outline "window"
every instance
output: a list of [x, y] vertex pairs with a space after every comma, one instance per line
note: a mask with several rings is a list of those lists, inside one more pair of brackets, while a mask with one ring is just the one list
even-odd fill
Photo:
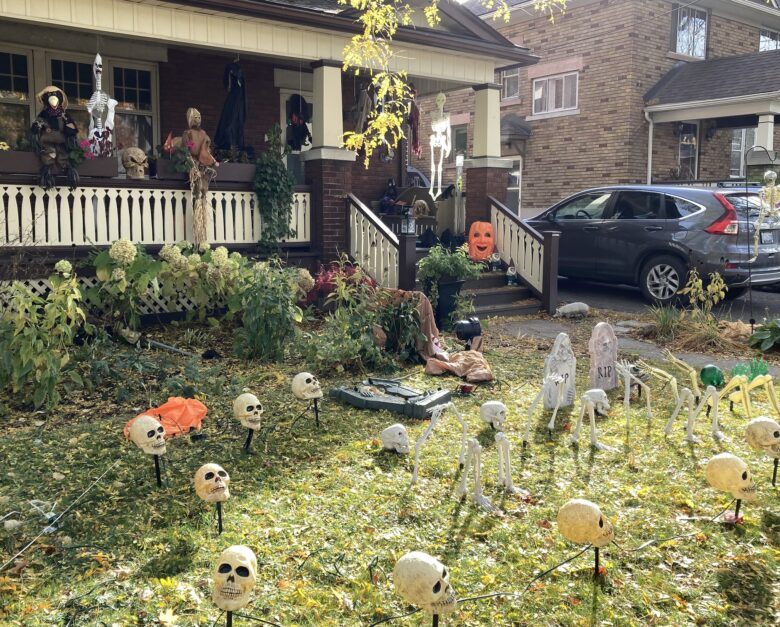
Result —
[[150, 70], [114, 65], [113, 70], [113, 96], [118, 102], [116, 109], [115, 124], [115, 145], [119, 149], [131, 146], [137, 146], [146, 152], [153, 150], [152, 85], [153, 76]]
[[666, 214], [669, 219], [678, 219], [687, 217], [703, 210], [702, 207], [690, 201], [678, 197], [666, 196]]
[[760, 32], [759, 51], [766, 51], [777, 50], [780, 46], [780, 33], [774, 31], [762, 30]]
[[568, 74], [548, 77], [534, 80], [533, 87], [534, 100], [533, 105], [533, 115], [577, 109], [578, 72]]
[[620, 193], [616, 202], [612, 217], [612, 219], [627, 220], [640, 220], [663, 219], [664, 215], [663, 208], [663, 196], [659, 194], [639, 191], [626, 191]]
[[509, 70], [505, 70], [501, 72], [501, 100], [520, 98], [520, 83], [519, 68], [514, 68]]
[[698, 161], [698, 123], [679, 123], [677, 129], [679, 136], [679, 142], [678, 163], [679, 167], [678, 178], [681, 180], [696, 180]]
[[602, 219], [612, 193], [607, 192], [593, 192], [581, 195], [569, 201], [562, 205], [556, 210], [554, 215], [556, 220], [567, 219]]
[[508, 173], [507, 193], [506, 198], [506, 206], [518, 215], [520, 215], [521, 199], [522, 167], [522, 159], [519, 157], [513, 157], [512, 169]]
[[19, 140], [25, 140], [31, 123], [30, 118], [29, 88], [28, 59], [27, 55], [0, 51], [0, 141], [6, 141], [12, 148], [16, 147]]
[[59, 59], [51, 59], [51, 70], [52, 84], [62, 87], [69, 100], [71, 105], [85, 105], [93, 92], [93, 75], [92, 64]]
[[458, 154], [466, 155], [468, 151], [468, 126], [466, 125], [453, 127], [451, 131], [452, 139], [452, 148], [450, 152], [450, 161], [454, 163], [455, 159]]
[[687, 7], [677, 9], [672, 13], [673, 23], [674, 51], [680, 54], [698, 58], [706, 58], [707, 30], [707, 14], [705, 10]]
[[744, 178], [746, 172], [745, 163], [745, 152], [750, 148], [755, 145], [755, 138], [756, 128], [744, 128], [742, 129], [733, 129], [732, 134], [730, 162], [730, 178]]

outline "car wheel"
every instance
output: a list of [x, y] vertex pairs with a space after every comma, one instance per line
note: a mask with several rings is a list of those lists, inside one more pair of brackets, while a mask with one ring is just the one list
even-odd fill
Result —
[[640, 288], [646, 300], [657, 305], [671, 305], [676, 303], [679, 299], [676, 293], [686, 285], [688, 270], [686, 264], [676, 257], [664, 255], [655, 257], [646, 262], [640, 273]]

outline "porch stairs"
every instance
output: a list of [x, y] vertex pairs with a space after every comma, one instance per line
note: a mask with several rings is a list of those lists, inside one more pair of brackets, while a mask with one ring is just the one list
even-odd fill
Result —
[[507, 286], [505, 272], [484, 272], [479, 279], [466, 281], [461, 292], [463, 296], [472, 297], [476, 316], [483, 320], [489, 317], [505, 317], [535, 314], [543, 309], [542, 303], [526, 285]]

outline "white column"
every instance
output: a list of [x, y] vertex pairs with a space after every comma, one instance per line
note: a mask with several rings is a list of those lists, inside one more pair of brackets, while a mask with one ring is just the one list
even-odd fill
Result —
[[342, 97], [341, 72], [342, 64], [337, 61], [321, 60], [312, 64], [313, 72], [313, 117], [312, 122], [313, 148], [320, 148], [324, 147], [335, 148], [340, 147], [343, 139]]
[[758, 119], [758, 126], [756, 136], [756, 145], [766, 148], [768, 152], [773, 150], [774, 126], [774, 114], [761, 114]]
[[473, 135], [473, 146], [472, 157], [477, 158], [501, 157], [501, 146], [500, 141], [501, 131], [500, 126], [501, 122], [500, 101], [500, 85], [489, 83], [473, 87], [475, 94], [475, 111]]

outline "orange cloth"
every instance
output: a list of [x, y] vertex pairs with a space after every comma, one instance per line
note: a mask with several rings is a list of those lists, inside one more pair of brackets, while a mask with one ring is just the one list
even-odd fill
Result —
[[129, 428], [136, 419], [143, 415], [155, 417], [165, 429], [165, 435], [166, 439], [195, 430], [199, 431], [208, 410], [204, 404], [196, 399], [190, 399], [179, 397], [169, 397], [168, 401], [159, 407], [147, 410], [136, 416], [125, 425], [124, 432], [125, 437], [129, 439]]

